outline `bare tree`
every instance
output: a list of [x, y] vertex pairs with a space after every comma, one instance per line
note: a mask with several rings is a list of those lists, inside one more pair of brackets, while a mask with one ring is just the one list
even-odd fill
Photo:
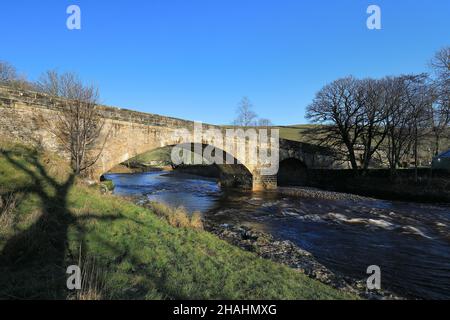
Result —
[[34, 88], [32, 84], [28, 82], [26, 78], [18, 73], [15, 67], [9, 63], [5, 61], [0, 61], [0, 84], [8, 86], [17, 89], [28, 90]]
[[362, 110], [362, 115], [360, 140], [363, 148], [362, 160], [361, 160], [364, 171], [367, 171], [372, 159], [379, 149], [382, 144], [385, 140], [387, 133], [387, 128], [385, 125], [385, 121], [387, 116], [386, 109], [386, 97], [383, 80], [365, 79], [366, 80], [359, 80], [357, 100], [359, 105]]
[[450, 124], [450, 109], [448, 104], [442, 104], [436, 94], [433, 94], [434, 99], [429, 108], [431, 133], [433, 134], [434, 141], [433, 152], [433, 156], [438, 155], [441, 150], [441, 143], [442, 137], [448, 133], [448, 128]]
[[13, 66], [9, 63], [5, 61], [0, 61], [0, 83], [6, 83], [17, 80], [18, 79], [18, 75], [16, 70], [14, 66]]
[[432, 91], [433, 102], [430, 106], [430, 117], [431, 127], [434, 138], [434, 156], [440, 153], [440, 142], [443, 135], [448, 134], [448, 128], [450, 124], [450, 47], [445, 47], [436, 53], [430, 64], [434, 77], [432, 84]]
[[[382, 81], [371, 79], [358, 80], [350, 77], [333, 82], [332, 87], [338, 90], [329, 90], [328, 94], [323, 95], [321, 106], [315, 106], [319, 108], [311, 109], [310, 118], [316, 117], [314, 122], [319, 122], [327, 125], [321, 128], [326, 132], [325, 137], [335, 145], [341, 148], [345, 146], [347, 159], [351, 164], [353, 169], [358, 169], [358, 159], [362, 168], [366, 171], [371, 163], [373, 157], [377, 152], [385, 139], [387, 132], [384, 122], [386, 118], [385, 105], [385, 98]], [[333, 107], [326, 112], [332, 114], [329, 121], [323, 121], [317, 118], [318, 115], [323, 114], [326, 99], [328, 99], [328, 105]]]
[[416, 183], [418, 179], [418, 154], [419, 146], [424, 137], [429, 133], [428, 129], [430, 113], [429, 115], [430, 106], [432, 103], [432, 95], [430, 95], [430, 88], [428, 84], [428, 75], [424, 74], [410, 76], [408, 80], [410, 84], [407, 91], [407, 103], [410, 109], [410, 125], [412, 128], [411, 132], [412, 148], [412, 152], [414, 159], [415, 179]]
[[386, 153], [391, 171], [391, 175], [394, 176], [401, 159], [407, 151], [410, 146], [409, 136], [410, 136], [408, 121], [409, 122], [408, 108], [405, 102], [406, 96], [405, 92], [406, 88], [404, 79], [399, 77], [390, 77], [386, 79], [387, 109], [386, 125], [388, 133], [387, 136], [388, 139], [386, 149]]
[[269, 119], [263, 118], [259, 118], [257, 122], [257, 125], [261, 127], [268, 127], [273, 125], [271, 121]]
[[252, 126], [256, 126], [257, 122], [257, 114], [252, 110], [253, 106], [249, 99], [247, 97], [243, 97], [238, 106], [237, 111], [236, 109], [237, 117], [233, 123], [235, 125], [247, 127]]
[[335, 147], [337, 151], [346, 156], [346, 160], [350, 161], [351, 167], [356, 171], [358, 167], [357, 159], [355, 151], [362, 132], [363, 110], [362, 105], [357, 103], [358, 87], [357, 81], [352, 77], [342, 78], [327, 85], [318, 92], [312, 104], [308, 106], [306, 117], [312, 121], [323, 125], [318, 133], [321, 137], [321, 143]]
[[395, 176], [397, 168], [401, 165], [401, 161], [406, 158], [408, 160], [410, 154], [412, 153], [414, 157], [415, 167], [417, 167], [418, 161], [418, 147], [420, 139], [425, 135], [429, 116], [428, 110], [429, 100], [429, 92], [425, 83], [426, 79], [426, 75], [405, 75], [391, 78], [387, 78], [387, 115], [386, 122], [388, 143], [386, 147], [389, 164], [391, 171], [391, 176]]
[[37, 84], [37, 89], [54, 97], [62, 98], [62, 106], [57, 114], [57, 123], [53, 124], [49, 124], [49, 130], [54, 134], [66, 151], [70, 154], [72, 167], [76, 175], [82, 173], [96, 163], [103, 149], [95, 152], [94, 147], [99, 141], [100, 134], [104, 126], [104, 120], [99, 114], [97, 106], [98, 98], [98, 90], [92, 86], [85, 86], [78, 77], [78, 76], [72, 73], [67, 73], [59, 74], [55, 71], [49, 71], [42, 75]]
[[450, 81], [450, 46], [447, 46], [438, 51], [433, 58], [430, 63], [431, 67], [433, 70], [435, 74], [437, 79], [448, 84]]

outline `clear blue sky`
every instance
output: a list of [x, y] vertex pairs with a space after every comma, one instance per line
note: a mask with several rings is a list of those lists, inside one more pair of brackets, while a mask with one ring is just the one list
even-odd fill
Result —
[[[99, 86], [103, 103], [149, 112], [212, 123], [230, 123], [235, 115], [235, 108], [242, 96], [249, 96], [259, 116], [270, 118], [275, 124], [289, 124], [304, 123], [305, 108], [323, 85], [337, 78], [351, 74], [360, 77], [427, 71], [427, 63], [437, 49], [450, 44], [450, 0], [342, 0], [338, 1], [322, 0], [265, 1], [261, 0], [76, 0], [32, 1], [0, 1], [0, 59], [9, 61], [30, 78], [35, 80], [44, 70], [57, 68], [61, 71], [77, 71], [84, 80]], [[382, 11], [382, 31], [371, 31], [366, 28], [366, 10], [369, 4], [378, 4]], [[72, 4], [80, 5], [82, 13], [82, 30], [70, 32], [66, 27], [66, 8]]]

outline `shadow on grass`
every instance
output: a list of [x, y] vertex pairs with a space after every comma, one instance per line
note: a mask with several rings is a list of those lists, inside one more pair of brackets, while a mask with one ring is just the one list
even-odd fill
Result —
[[[293, 281], [302, 281], [295, 272], [290, 273], [285, 269], [261, 261], [230, 247], [212, 237], [195, 237], [192, 230], [182, 228], [177, 231], [165, 223], [153, 223], [154, 219], [142, 220], [132, 218], [133, 207], [127, 212], [128, 207], [114, 204], [104, 207], [97, 203], [98, 212], [91, 211], [93, 206], [83, 206], [85, 190], [70, 192], [75, 179], [73, 174], [62, 180], [51, 177], [35, 153], [19, 160], [15, 153], [2, 151], [0, 155], [18, 172], [26, 175], [28, 183], [27, 187], [14, 191], [26, 194], [24, 200], [32, 198], [33, 202], [31, 206], [24, 201], [18, 211], [37, 218], [29, 227], [8, 237], [0, 255], [0, 299], [57, 299], [78, 298], [74, 292], [70, 292], [66, 287], [67, 276], [66, 269], [70, 264], [78, 264], [78, 242], [81, 246], [80, 251], [93, 261], [100, 269], [105, 271], [107, 283], [100, 295], [86, 296], [104, 299], [213, 299], [301, 297], [315, 297], [316, 293], [332, 297], [338, 296], [308, 282], [304, 286], [292, 286]], [[25, 211], [28, 206], [41, 210], [39, 217]], [[87, 196], [86, 204], [100, 199]], [[153, 233], [149, 240], [145, 240], [148, 233]], [[275, 283], [273, 273], [280, 282]], [[100, 221], [106, 224], [95, 225]]]
[[[0, 151], [0, 155], [10, 163], [18, 172], [25, 173], [28, 183], [26, 187], [17, 188], [11, 192], [24, 194], [23, 199], [30, 199], [31, 195], [38, 199], [40, 215], [26, 230], [21, 231], [16, 229], [14, 234], [6, 239], [6, 243], [0, 253], [0, 299], [61, 299], [74, 298], [76, 292], [67, 290], [66, 283], [68, 276], [65, 271], [69, 265], [78, 264], [79, 259], [78, 250], [73, 250], [73, 240], [68, 238], [69, 231], [74, 234], [81, 247], [82, 259], [89, 253], [85, 246], [90, 222], [113, 222], [125, 218], [120, 214], [104, 214], [87, 211], [80, 214], [78, 209], [69, 204], [69, 193], [76, 177], [72, 174], [62, 181], [51, 176], [40, 161], [37, 152], [18, 160], [15, 153], [8, 151]], [[180, 295], [175, 288], [168, 286], [168, 270], [164, 269], [157, 274], [153, 274], [147, 265], [136, 252], [130, 252], [124, 247], [117, 247], [112, 239], [107, 239], [96, 233], [90, 233], [91, 241], [102, 247], [103, 252], [109, 252], [109, 262], [99, 264], [100, 269], [107, 267], [113, 269], [123, 261], [128, 261], [133, 267], [132, 275], [126, 275], [134, 279], [144, 279], [136, 283], [130, 283], [128, 288], [121, 288], [116, 292], [105, 292], [106, 296], [100, 296], [100, 298], [112, 298], [141, 299], [146, 297], [165, 298], [189, 298], [184, 295]], [[130, 222], [143, 226], [143, 222], [127, 217]], [[27, 215], [32, 215], [31, 212], [23, 212]]]
[[68, 239], [68, 230], [70, 226], [75, 226], [81, 233], [83, 228], [79, 220], [92, 218], [99, 219], [112, 219], [117, 217], [97, 216], [76, 217], [70, 210], [68, 204], [68, 195], [76, 177], [71, 173], [64, 181], [60, 182], [50, 176], [38, 158], [37, 154], [32, 154], [27, 158], [25, 163], [14, 158], [14, 154], [8, 151], [1, 151], [2, 156], [18, 170], [26, 174], [32, 183], [24, 189], [14, 191], [30, 195], [34, 194], [39, 198], [41, 213], [37, 220], [25, 230], [17, 232], [8, 239], [0, 254], [0, 298], [13, 299], [66, 299], [68, 292], [66, 285], [67, 273], [66, 275], [67, 261], [76, 261], [76, 257], [67, 257]]

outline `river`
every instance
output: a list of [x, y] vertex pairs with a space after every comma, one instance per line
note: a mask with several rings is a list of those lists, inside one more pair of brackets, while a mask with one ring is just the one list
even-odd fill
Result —
[[289, 240], [313, 254], [318, 261], [334, 272], [357, 279], [367, 279], [366, 269], [370, 265], [378, 265], [381, 269], [381, 287], [403, 296], [426, 299], [450, 299], [450, 206], [367, 199], [353, 200], [328, 200], [288, 196], [273, 192], [262, 193], [222, 190], [214, 180], [172, 172], [149, 172], [131, 174], [109, 174], [105, 177], [112, 180], [116, 187], [114, 192], [119, 195], [146, 197], [151, 200], [165, 203], [174, 206], [183, 206], [191, 212], [197, 210], [202, 212], [204, 219], [214, 222], [248, 226], [259, 231], [266, 232], [281, 240]]

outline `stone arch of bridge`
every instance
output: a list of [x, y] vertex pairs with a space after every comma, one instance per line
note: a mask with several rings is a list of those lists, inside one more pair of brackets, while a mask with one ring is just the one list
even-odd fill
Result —
[[289, 157], [280, 161], [279, 166], [279, 170], [277, 176], [277, 180], [279, 185], [284, 185], [291, 186], [295, 185], [300, 186], [306, 185], [308, 176], [308, 171], [307, 173], [308, 168], [304, 161], [296, 157]]
[[[160, 129], [150, 133], [150, 138], [148, 134], [143, 135], [138, 131], [134, 139], [128, 139], [125, 144], [120, 141], [123, 132], [119, 132], [109, 143], [102, 152], [102, 155], [93, 171], [93, 176], [98, 179], [102, 175], [110, 170], [114, 167], [126, 161], [139, 155], [160, 148], [178, 145], [182, 142], [173, 138], [174, 136], [171, 131], [165, 132]], [[252, 182], [252, 189], [257, 190], [272, 189], [277, 187], [277, 181], [280, 174], [271, 176], [261, 176], [259, 166], [254, 164], [249, 164], [246, 159], [242, 159], [238, 153], [228, 150], [217, 148], [230, 156], [235, 160], [235, 164], [241, 164], [250, 173]], [[280, 151], [280, 160], [284, 160], [294, 158], [304, 163], [298, 150], [292, 154], [292, 150], [288, 154], [284, 151]], [[205, 147], [209, 146], [214, 147], [209, 141], [202, 141], [202, 146], [201, 150], [205, 150]], [[197, 145], [194, 143], [188, 143], [186, 144]], [[195, 151], [195, 147], [191, 148]]]
[[[250, 185], [252, 185], [255, 172], [255, 167], [246, 165], [245, 162], [234, 155], [222, 149], [218, 148], [211, 144], [204, 143], [200, 144], [193, 143], [175, 144], [171, 141], [167, 141], [156, 146], [152, 146], [143, 148], [136, 148], [132, 150], [127, 149], [117, 154], [108, 161], [102, 161], [102, 166], [94, 174], [97, 178], [100, 177], [118, 165], [126, 162], [131, 159], [148, 152], [164, 148], [172, 148], [176, 146], [180, 146], [193, 153], [201, 156], [202, 163], [198, 163], [192, 162], [192, 164], [215, 165], [212, 159], [204, 155], [205, 151], [208, 155], [211, 151], [209, 148], [223, 153], [223, 165], [219, 163], [220, 170], [225, 171], [227, 175], [234, 175], [232, 170], [230, 170], [230, 166], [238, 166], [244, 170], [238, 169], [236, 175], [243, 172], [250, 177]], [[186, 165], [183, 161], [180, 165]], [[214, 150], [212, 155], [215, 155]], [[233, 162], [230, 163], [230, 158]]]

